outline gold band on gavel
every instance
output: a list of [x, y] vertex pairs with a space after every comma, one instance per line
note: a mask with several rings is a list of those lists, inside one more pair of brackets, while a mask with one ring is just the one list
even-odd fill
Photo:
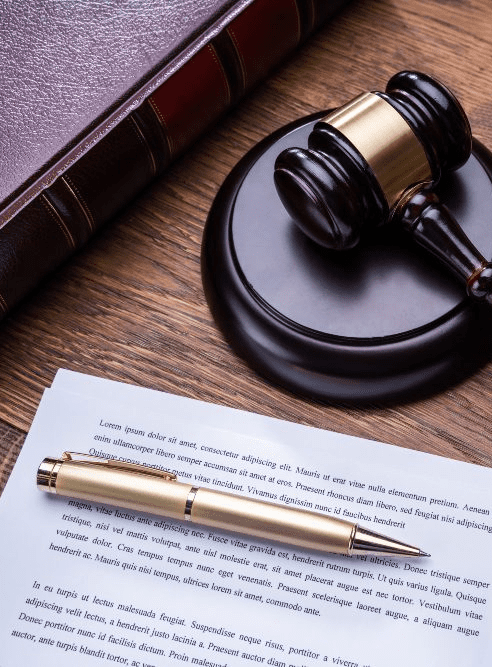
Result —
[[418, 183], [432, 182], [431, 168], [422, 145], [408, 123], [389, 103], [374, 93], [363, 93], [324, 118], [322, 122], [329, 124], [345, 136], [358, 151], [369, 165], [379, 183], [391, 211], [405, 190]]

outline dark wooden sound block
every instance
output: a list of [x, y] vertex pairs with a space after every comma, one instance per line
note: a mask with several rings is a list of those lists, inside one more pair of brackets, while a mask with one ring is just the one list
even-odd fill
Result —
[[[492, 314], [471, 304], [465, 295], [465, 288], [432, 258], [419, 249], [396, 226], [383, 228], [355, 249], [339, 253], [318, 247], [299, 231], [282, 206], [273, 182], [274, 160], [282, 150], [291, 146], [307, 146], [307, 138], [316, 120], [328, 112], [324, 112], [282, 128], [256, 146], [234, 168], [217, 195], [207, 221], [202, 248], [202, 273], [206, 296], [215, 319], [234, 350], [264, 377], [297, 393], [320, 400], [359, 403], [406, 400], [436, 391], [476, 370], [491, 353]], [[492, 257], [492, 154], [475, 142], [473, 154], [465, 166], [441, 182], [439, 194], [485, 257]]]

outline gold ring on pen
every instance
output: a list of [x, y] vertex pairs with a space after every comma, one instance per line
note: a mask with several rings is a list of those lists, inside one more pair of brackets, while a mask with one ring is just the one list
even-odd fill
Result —
[[196, 494], [200, 487], [193, 486], [190, 490], [188, 494], [184, 510], [184, 519], [188, 521], [191, 520], [191, 516], [192, 506], [196, 496]]

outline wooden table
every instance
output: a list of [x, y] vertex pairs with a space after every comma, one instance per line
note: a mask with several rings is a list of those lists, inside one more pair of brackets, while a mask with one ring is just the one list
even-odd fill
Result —
[[44, 388], [49, 386], [59, 366], [290, 420], [486, 465], [492, 465], [492, 364], [487, 365], [469, 379], [434, 396], [404, 404], [358, 408], [314, 403], [267, 384], [235, 356], [215, 326], [203, 295], [200, 271], [200, 247], [204, 222], [214, 196], [227, 173], [249, 148], [271, 131], [300, 116], [347, 101], [363, 90], [382, 89], [392, 73], [406, 68], [424, 71], [441, 79], [458, 95], [468, 113], [475, 136], [492, 147], [492, 105], [489, 81], [492, 74], [492, 11], [489, 0], [358, 0], [346, 8], [168, 170], [166, 174], [23, 303], [0, 326], [0, 490], [4, 485], [20, 449]]

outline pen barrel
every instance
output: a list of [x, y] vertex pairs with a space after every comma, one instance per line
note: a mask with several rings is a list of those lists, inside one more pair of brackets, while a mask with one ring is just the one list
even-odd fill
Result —
[[108, 469], [104, 466], [88, 465], [73, 461], [64, 461], [54, 473], [55, 477], [51, 485], [52, 490], [58, 495], [99, 503], [112, 505], [122, 508], [154, 514], [180, 520], [184, 519], [184, 509], [190, 491], [192, 487], [188, 484], [171, 481], [148, 475], [139, 475], [119, 469]]
[[255, 537], [271, 540], [303, 548], [335, 553], [350, 554], [356, 527], [357, 525], [334, 517], [304, 510], [266, 502], [203, 488], [198, 488], [191, 510], [191, 521], [209, 527], [232, 531]]
[[204, 488], [200, 488], [153, 474], [140, 474], [121, 468], [104, 465], [89, 465], [83, 462], [73, 460], [45, 459], [38, 470], [37, 480], [40, 488], [66, 497], [104, 504], [179, 520], [186, 520], [203, 526], [274, 541], [303, 548], [350, 555], [357, 525], [331, 516]]

